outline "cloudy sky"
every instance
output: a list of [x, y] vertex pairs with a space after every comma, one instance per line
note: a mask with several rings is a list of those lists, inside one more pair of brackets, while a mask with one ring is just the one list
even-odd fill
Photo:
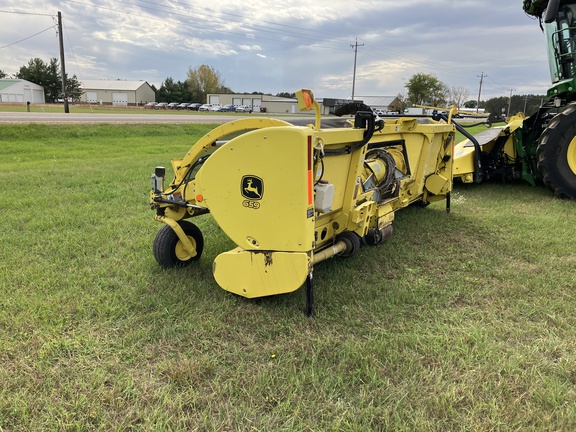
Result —
[[0, 4], [0, 69], [12, 76], [32, 58], [38, 57], [48, 62], [51, 57], [59, 57], [58, 39], [55, 26], [58, 10], [63, 14], [66, 72], [81, 79], [145, 80], [158, 87], [167, 77], [184, 81], [188, 70], [204, 64], [217, 68], [228, 87], [237, 92], [259, 91], [264, 93], [293, 92], [301, 87], [312, 88], [318, 97], [348, 98], [352, 95], [355, 49], [353, 45], [358, 43], [354, 94], [358, 96], [385, 96], [403, 93], [406, 82], [416, 73], [432, 74], [450, 87], [466, 87], [470, 92], [470, 99], [477, 99], [483, 74], [482, 99], [513, 94], [544, 94], [550, 82], [543, 35], [536, 20], [523, 12], [521, 0], [177, 0], [3, 0]]

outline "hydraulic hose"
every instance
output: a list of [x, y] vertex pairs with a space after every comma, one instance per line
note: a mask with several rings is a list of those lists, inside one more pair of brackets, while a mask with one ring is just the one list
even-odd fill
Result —
[[362, 111], [368, 111], [372, 112], [370, 107], [360, 102], [351, 102], [343, 105], [339, 105], [339, 106], [335, 108], [334, 113], [335, 115], [340, 117], [344, 115], [353, 115], [357, 113], [355, 112]]
[[[463, 127], [456, 122], [452, 122], [456, 129], [472, 142], [474, 147], [475, 153], [475, 173], [476, 171], [475, 182], [478, 183], [484, 178], [483, 171], [481, 159], [481, 148], [477, 140]], [[439, 117], [448, 122], [448, 116], [444, 114], [440, 114]]]
[[[365, 128], [365, 130], [362, 141], [348, 148], [347, 151], [349, 153], [358, 149], [365, 145], [372, 137], [376, 130], [376, 125], [375, 116], [370, 107], [360, 102], [350, 102], [335, 108], [334, 113], [336, 116], [351, 115], [355, 115], [355, 121], [354, 128]], [[382, 129], [384, 125], [382, 120], [379, 120], [379, 130]]]

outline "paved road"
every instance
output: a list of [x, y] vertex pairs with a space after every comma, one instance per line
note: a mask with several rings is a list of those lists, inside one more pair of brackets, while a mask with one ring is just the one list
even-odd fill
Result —
[[[216, 123], [224, 123], [230, 121], [237, 120], [243, 117], [236, 115], [217, 115], [205, 114], [183, 115], [159, 114], [129, 114], [99, 113], [95, 114], [81, 113], [54, 113], [32, 112], [0, 112], [0, 123], [113, 123], [136, 123], [195, 123], [199, 124]], [[303, 124], [314, 123], [313, 117], [308, 115], [299, 115], [301, 116], [281, 117], [277, 117], [283, 120], [296, 124]], [[323, 119], [323, 123], [324, 127], [343, 127], [341, 123], [347, 118], [339, 118], [332, 116]], [[459, 122], [485, 122], [486, 118], [468, 118], [456, 120]], [[250, 114], [253, 116], [260, 116], [260, 114]], [[265, 116], [269, 117], [272, 115], [268, 114]]]
[[108, 114], [64, 113], [20, 112], [0, 112], [0, 123], [26, 123], [30, 122], [39, 123], [222, 123], [234, 120], [240, 118], [239, 116], [207, 115], [186, 115], [152, 114]]

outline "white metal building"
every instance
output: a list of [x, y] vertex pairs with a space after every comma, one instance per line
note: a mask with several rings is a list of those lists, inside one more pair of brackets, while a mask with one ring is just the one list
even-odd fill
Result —
[[209, 104], [218, 105], [226, 105], [230, 104], [236, 106], [247, 106], [252, 108], [258, 113], [262, 104], [262, 95], [258, 94], [251, 95], [251, 94], [207, 94], [207, 100]]
[[355, 99], [358, 100], [362, 100], [364, 104], [368, 105], [373, 109], [381, 109], [385, 111], [392, 111], [401, 112], [403, 106], [398, 96], [356, 96]]
[[80, 101], [97, 104], [124, 106], [138, 106], [155, 101], [155, 95], [154, 91], [147, 81], [109, 80], [81, 80], [83, 91]]
[[300, 113], [296, 99], [287, 98], [269, 95], [255, 94], [207, 94], [207, 102], [214, 105], [223, 105], [246, 106], [250, 107], [255, 113], [264, 112], [279, 114], [291, 114]]
[[45, 103], [44, 87], [22, 79], [0, 79], [0, 103], [25, 103], [29, 102], [34, 104]]
[[[301, 112], [298, 108], [298, 104], [296, 99], [287, 98], [269, 95], [255, 94], [207, 94], [208, 103], [218, 105], [227, 105], [229, 104], [237, 106], [243, 105], [251, 107], [255, 113], [264, 112], [275, 114], [300, 114]], [[401, 102], [397, 96], [359, 96], [354, 98], [358, 102], [362, 102], [374, 109], [381, 109], [389, 111], [402, 111], [402, 106]], [[350, 99], [316, 98], [319, 104], [322, 115], [333, 114], [335, 108], [339, 105], [350, 102]]]

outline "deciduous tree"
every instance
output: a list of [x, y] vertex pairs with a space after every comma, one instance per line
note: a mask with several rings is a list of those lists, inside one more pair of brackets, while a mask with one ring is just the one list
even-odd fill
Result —
[[199, 102], [206, 102], [207, 94], [214, 93], [231, 93], [230, 89], [226, 87], [223, 79], [218, 71], [213, 67], [206, 65], [202, 65], [194, 69], [188, 68], [187, 83], [193, 98]]
[[[57, 102], [62, 96], [62, 80], [58, 60], [55, 58], [51, 58], [49, 63], [44, 62], [41, 58], [31, 58], [26, 66], [21, 66], [15, 77], [19, 79], [23, 79], [34, 83], [44, 87], [45, 97], [47, 102]], [[80, 84], [75, 75], [71, 77], [66, 76], [66, 92], [69, 99], [78, 100], [83, 92]]]
[[464, 87], [459, 87], [458, 86], [450, 88], [450, 104], [454, 104], [457, 107], [462, 107], [465, 101], [469, 98], [470, 90]]
[[411, 78], [405, 86], [408, 91], [408, 102], [412, 104], [437, 106], [441, 106], [445, 105], [448, 97], [449, 91], [448, 87], [433, 75], [420, 73], [412, 76]]

